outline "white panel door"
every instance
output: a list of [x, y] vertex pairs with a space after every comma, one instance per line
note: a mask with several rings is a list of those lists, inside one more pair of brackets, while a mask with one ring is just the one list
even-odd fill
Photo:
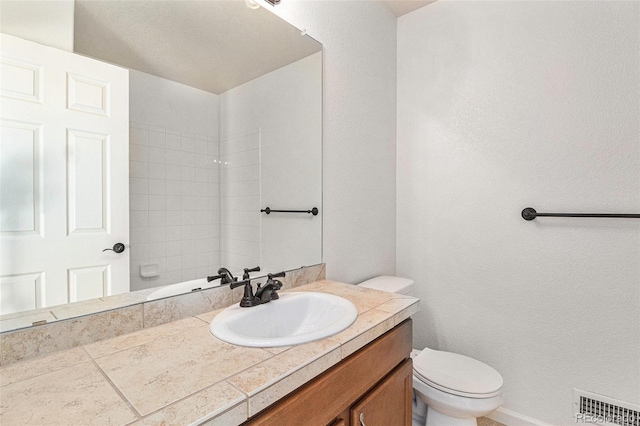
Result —
[[103, 250], [119, 242], [129, 246], [128, 147], [129, 108], [128, 70], [78, 55], [0, 33], [0, 129], [0, 314], [56, 305], [129, 291], [129, 250], [119, 254]]

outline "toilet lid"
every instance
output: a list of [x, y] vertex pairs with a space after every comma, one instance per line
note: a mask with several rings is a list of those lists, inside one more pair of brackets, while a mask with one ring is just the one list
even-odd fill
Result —
[[503, 384], [503, 378], [495, 369], [475, 359], [455, 353], [426, 349], [413, 359], [413, 368], [417, 373], [428, 381], [456, 392], [462, 392], [470, 394], [490, 394], [499, 391]]
[[412, 290], [414, 286], [414, 281], [411, 279], [393, 276], [379, 276], [360, 283], [359, 286], [392, 293], [402, 294], [406, 294]]

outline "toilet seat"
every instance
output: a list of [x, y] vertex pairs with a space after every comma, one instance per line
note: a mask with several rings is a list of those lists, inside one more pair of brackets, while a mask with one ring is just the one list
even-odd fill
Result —
[[490, 398], [502, 393], [503, 380], [501, 375], [493, 368], [477, 360], [455, 353], [433, 350], [427, 348], [415, 357], [413, 361], [413, 368], [416, 378], [429, 386], [450, 394], [470, 398]]
[[445, 387], [432, 382], [422, 376], [414, 370], [414, 379], [420, 381], [426, 385], [445, 393], [455, 396], [474, 399], [485, 399], [492, 398], [501, 394], [502, 392], [502, 388], [494, 392], [485, 394], [472, 393], [468, 393], [461, 391]]

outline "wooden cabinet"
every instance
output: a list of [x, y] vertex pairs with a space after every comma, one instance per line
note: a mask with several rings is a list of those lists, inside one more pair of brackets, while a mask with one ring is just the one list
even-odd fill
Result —
[[412, 380], [412, 363], [410, 358], [404, 362], [350, 409], [350, 425], [367, 426], [386, 425], [390, 426], [399, 425], [411, 426]]
[[411, 426], [411, 414], [412, 364], [410, 356], [412, 344], [412, 321], [408, 319], [322, 374], [247, 421], [246, 425], [302, 425], [360, 426], [360, 414], [363, 413], [365, 426]]

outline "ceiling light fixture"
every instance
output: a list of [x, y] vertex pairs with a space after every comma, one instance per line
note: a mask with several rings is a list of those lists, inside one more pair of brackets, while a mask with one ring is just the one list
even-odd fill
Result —
[[245, 0], [245, 3], [248, 8], [252, 9], [256, 9], [260, 8], [260, 5], [256, 2], [253, 0]]

